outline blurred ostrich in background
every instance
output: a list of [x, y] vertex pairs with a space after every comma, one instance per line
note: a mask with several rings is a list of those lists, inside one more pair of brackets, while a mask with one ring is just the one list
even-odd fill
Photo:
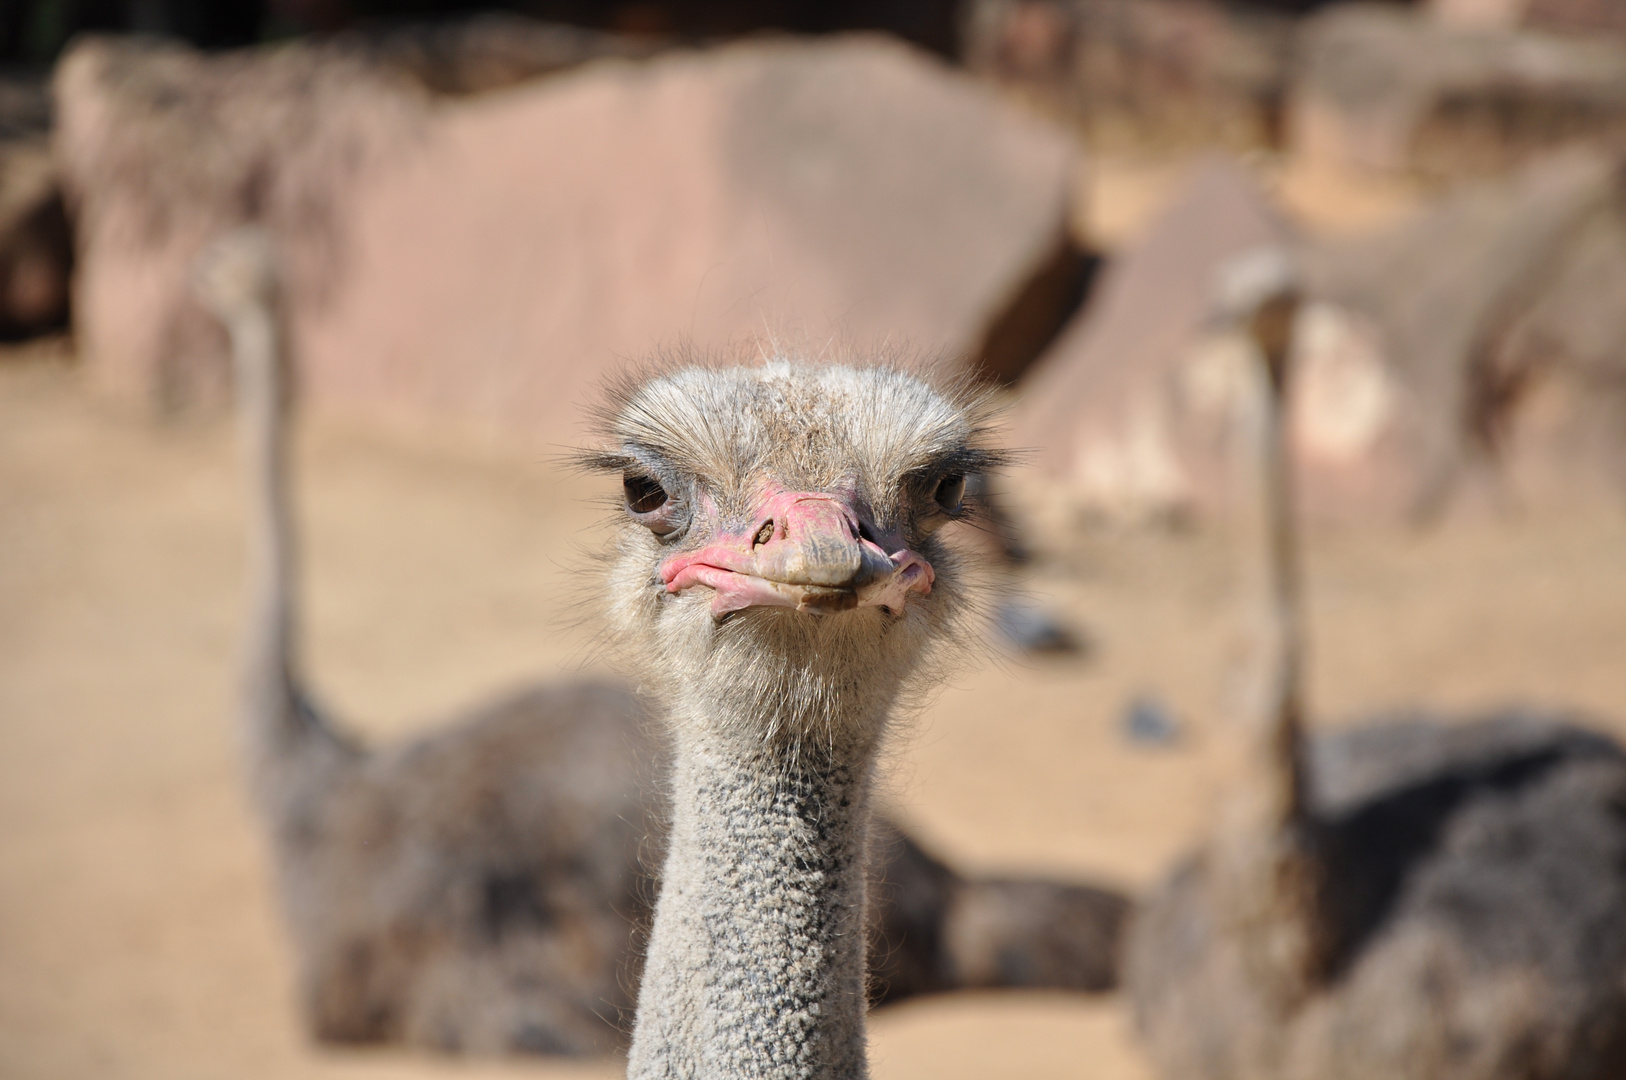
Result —
[[1302, 614], [1285, 422], [1291, 340], [1297, 297], [1292, 265], [1281, 252], [1265, 249], [1229, 264], [1219, 286], [1222, 315], [1257, 360], [1243, 379], [1239, 449], [1251, 479], [1263, 592], [1259, 681], [1246, 721], [1243, 773], [1214, 839], [1182, 864], [1136, 916], [1128, 935], [1125, 979], [1139, 1027], [1162, 1074], [1172, 1079], [1413, 1077], [1431, 1080], [1602, 1080], [1626, 1075], [1626, 781], [1626, 758], [1616, 744], [1561, 715], [1515, 710], [1453, 721], [1417, 713], [1309, 738], [1304, 730]]
[[[336, 727], [312, 702], [298, 668], [297, 547], [290, 505], [286, 439], [289, 404], [274, 252], [264, 232], [245, 228], [216, 243], [197, 266], [196, 290], [230, 332], [249, 489], [250, 607], [239, 706], [254, 801], [270, 832], [281, 900], [298, 954], [301, 997], [308, 1027], [321, 1040], [402, 1041], [467, 1052], [593, 1053], [625, 1045], [665, 835], [664, 780], [670, 757], [649, 710], [629, 688], [606, 682], [561, 682], [525, 690], [396, 745], [368, 749]], [[868, 995], [875, 1003], [955, 988], [1029, 985], [1105, 991], [1116, 984], [1118, 940], [1128, 903], [1108, 890], [1036, 880], [965, 878], [924, 851], [896, 826], [880, 821], [871, 840]]]

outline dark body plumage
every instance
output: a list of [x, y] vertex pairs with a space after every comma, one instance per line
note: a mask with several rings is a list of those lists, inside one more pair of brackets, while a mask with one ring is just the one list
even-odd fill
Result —
[[1186, 1077], [1425, 1078], [1432, 1080], [1604, 1080], [1626, 1076], [1626, 757], [1615, 742], [1559, 716], [1510, 710], [1453, 724], [1416, 716], [1324, 734], [1309, 740], [1313, 843], [1321, 853], [1331, 949], [1320, 981], [1303, 1001], [1286, 1010], [1268, 1000], [1245, 975], [1241, 953], [1215, 923], [1214, 880], [1202, 855], [1184, 864], [1146, 905], [1131, 933], [1126, 977], [1137, 1017], [1165, 1075]]
[[[581, 681], [534, 687], [421, 738], [367, 753], [340, 743], [324, 725], [290, 753], [272, 834], [282, 894], [301, 961], [301, 998], [311, 1030], [326, 1041], [401, 1041], [466, 1052], [592, 1053], [618, 1049], [630, 1024], [642, 947], [661, 863], [664, 813], [659, 793], [666, 755], [639, 697], [614, 683]], [[877, 1003], [966, 987], [1043, 986], [1099, 991], [1116, 985], [1118, 937], [1128, 903], [1108, 890], [1035, 879], [967, 879], [928, 853], [897, 826], [882, 821], [872, 842], [871, 999]]]

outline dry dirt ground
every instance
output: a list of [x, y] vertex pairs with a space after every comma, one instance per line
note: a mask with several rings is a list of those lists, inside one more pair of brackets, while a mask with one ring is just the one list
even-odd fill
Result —
[[[63, 363], [0, 361], [0, 1076], [147, 1080], [234, 1077], [612, 1077], [615, 1063], [464, 1063], [402, 1053], [318, 1051], [303, 1041], [290, 1005], [288, 956], [269, 897], [262, 849], [240, 791], [226, 715], [241, 589], [240, 494], [229, 429], [217, 420], [155, 424], [89, 398]], [[1087, 877], [1141, 889], [1198, 835], [1222, 788], [1223, 724], [1215, 719], [1234, 611], [1229, 558], [1221, 536], [1201, 533], [1081, 537], [1034, 572], [1027, 587], [1086, 626], [1099, 646], [1090, 662], [993, 660], [955, 679], [898, 742], [890, 780], [891, 799], [935, 848], [966, 865]], [[308, 543], [309, 668], [329, 704], [372, 738], [388, 738], [434, 722], [463, 703], [529, 678], [575, 674], [597, 663], [574, 618], [593, 601], [579, 552], [594, 544], [603, 484], [562, 473], [542, 455], [405, 441], [313, 423], [298, 440], [299, 486]], [[1600, 508], [1550, 517], [1462, 520], [1422, 535], [1379, 529], [1310, 538], [1315, 706], [1334, 722], [1366, 708], [1411, 701], [1456, 707], [1516, 700], [1569, 703], [1626, 721], [1626, 514]], [[876, 1078], [1147, 1078], [1124, 1012], [1114, 1000], [1042, 994], [944, 997], [880, 1012], [872, 1024]], [[1187, 735], [1172, 748], [1136, 748], [1119, 734], [1125, 702], [1154, 693], [1186, 719]]]

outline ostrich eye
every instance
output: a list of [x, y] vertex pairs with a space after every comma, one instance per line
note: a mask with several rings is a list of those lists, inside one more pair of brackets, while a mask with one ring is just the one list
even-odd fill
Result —
[[964, 498], [966, 487], [966, 478], [962, 475], [950, 475], [942, 479], [938, 485], [934, 494], [934, 501], [942, 510], [952, 513], [960, 509]]
[[625, 503], [628, 510], [632, 513], [638, 515], [648, 514], [659, 509], [669, 501], [668, 493], [655, 479], [644, 475], [629, 474], [624, 476], [623, 483]]

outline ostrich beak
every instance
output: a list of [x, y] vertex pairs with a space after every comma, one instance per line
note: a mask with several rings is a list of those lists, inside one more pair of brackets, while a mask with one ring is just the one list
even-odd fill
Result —
[[863, 525], [851, 497], [830, 493], [775, 491], [763, 498], [746, 529], [726, 532], [700, 550], [671, 556], [659, 570], [667, 590], [674, 594], [699, 585], [713, 589], [712, 612], [718, 616], [753, 607], [788, 607], [800, 611], [827, 613], [874, 605], [901, 615], [909, 593], [929, 594], [934, 577], [930, 563], [898, 542], [883, 548]]

